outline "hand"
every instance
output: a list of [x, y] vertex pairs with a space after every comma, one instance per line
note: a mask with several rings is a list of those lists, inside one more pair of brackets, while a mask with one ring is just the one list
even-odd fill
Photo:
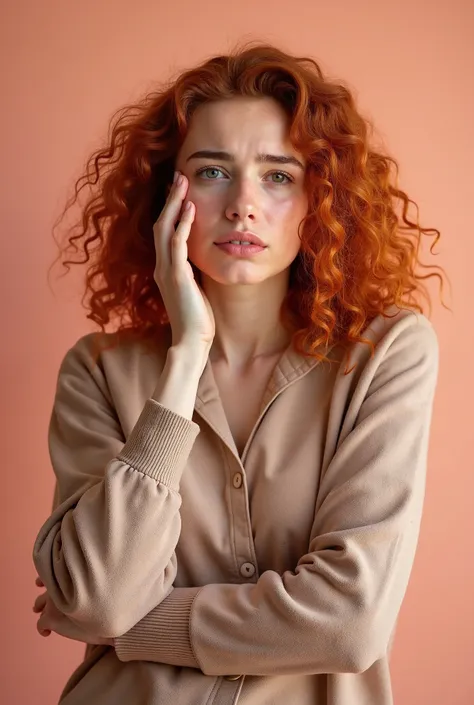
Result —
[[178, 226], [174, 227], [179, 218], [189, 183], [184, 175], [181, 175], [183, 180], [181, 184], [174, 182], [164, 207], [154, 226], [154, 236], [156, 256], [156, 263], [154, 278], [159, 288], [171, 325], [173, 346], [191, 343], [202, 344], [209, 349], [215, 336], [215, 320], [210, 303], [202, 289], [195, 280], [193, 271], [188, 259], [187, 242], [195, 214], [195, 205], [189, 200], [181, 216]]
[[[78, 625], [57, 609], [52, 601], [49, 597], [46, 591], [36, 598], [33, 608], [33, 612], [42, 612], [37, 623], [37, 630], [41, 636], [49, 636], [53, 631], [64, 637], [89, 644], [106, 645], [114, 646], [114, 642], [112, 638], [104, 638], [94, 636]], [[39, 577], [35, 580], [37, 587], [44, 587], [44, 585]]]

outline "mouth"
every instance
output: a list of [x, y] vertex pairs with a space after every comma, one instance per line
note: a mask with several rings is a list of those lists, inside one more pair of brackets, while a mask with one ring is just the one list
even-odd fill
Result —
[[261, 248], [266, 248], [267, 246], [259, 237], [247, 231], [243, 232], [239, 231], [234, 231], [220, 238], [213, 244], [219, 245], [228, 244], [243, 246], [257, 246]]
[[261, 253], [265, 252], [267, 248], [251, 243], [245, 243], [245, 241], [226, 241], [221, 243], [215, 243], [215, 246], [227, 255], [232, 257], [243, 258], [251, 258]]

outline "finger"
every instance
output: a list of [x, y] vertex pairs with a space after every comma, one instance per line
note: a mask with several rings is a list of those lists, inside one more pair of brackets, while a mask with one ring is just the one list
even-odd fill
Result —
[[37, 629], [38, 633], [42, 636], [49, 636], [51, 633], [51, 629], [48, 628], [44, 615], [41, 615], [37, 622]]
[[163, 211], [165, 221], [175, 224], [177, 222], [183, 202], [189, 186], [189, 182], [185, 175], [179, 172], [178, 173], [178, 178], [172, 185], [167, 203]]
[[169, 198], [170, 194], [180, 175], [180, 172], [177, 170], [175, 170], [173, 176], [173, 181], [167, 187], [167, 199]]
[[46, 604], [47, 600], [47, 592], [46, 592], [36, 598], [33, 608], [34, 613], [35, 612], [42, 612]]
[[[165, 203], [157, 220], [158, 225], [164, 222], [168, 223], [171, 220], [176, 221], [179, 214], [179, 209], [187, 189], [188, 182], [185, 176], [178, 172], [178, 178], [171, 184]], [[177, 182], [181, 179], [181, 183]]]
[[[165, 207], [168, 203], [170, 199], [172, 191], [178, 177], [177, 174], [179, 173], [175, 171], [175, 175], [172, 183], [168, 184], [166, 187], [166, 196], [164, 206]], [[157, 215], [159, 216], [161, 213]]]
[[35, 581], [35, 584], [39, 587], [44, 587], [44, 584], [39, 576], [38, 576]]
[[180, 175], [183, 179], [182, 184], [175, 183], [171, 190], [169, 199], [165, 205], [154, 227], [155, 245], [157, 252], [163, 257], [167, 256], [170, 240], [175, 231], [174, 227], [178, 219], [187, 190], [189, 183], [184, 175]]
[[173, 266], [177, 267], [179, 272], [183, 271], [187, 262], [188, 256], [187, 240], [188, 240], [195, 214], [195, 206], [193, 202], [188, 201], [182, 217], [174, 235], [172, 239], [172, 252], [171, 256]]

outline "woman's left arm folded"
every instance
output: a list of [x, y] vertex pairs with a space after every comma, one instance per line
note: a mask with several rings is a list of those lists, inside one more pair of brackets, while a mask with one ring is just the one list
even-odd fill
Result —
[[113, 641], [120, 660], [146, 660], [197, 668], [207, 675], [246, 674], [252, 675], [362, 672], [385, 655], [408, 584], [417, 545], [424, 498], [429, 432], [438, 366], [438, 340], [429, 323], [410, 326], [392, 342], [373, 377], [353, 427], [339, 445], [322, 478], [310, 545], [293, 570], [281, 574], [267, 569], [254, 584], [209, 584], [201, 587], [177, 588], [130, 630]]

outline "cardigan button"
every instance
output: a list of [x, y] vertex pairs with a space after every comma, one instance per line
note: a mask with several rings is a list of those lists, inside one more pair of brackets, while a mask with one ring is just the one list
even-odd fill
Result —
[[239, 489], [242, 485], [243, 478], [242, 477], [242, 473], [238, 472], [234, 474], [233, 479], [233, 486], [237, 489]]
[[255, 567], [252, 563], [248, 562], [245, 562], [247, 563], [243, 563], [240, 569], [240, 573], [244, 578], [248, 578], [252, 577], [255, 573]]
[[244, 674], [239, 674], [241, 675], [232, 675], [224, 676], [224, 679], [228, 681], [236, 681], [243, 677], [241, 676]]

